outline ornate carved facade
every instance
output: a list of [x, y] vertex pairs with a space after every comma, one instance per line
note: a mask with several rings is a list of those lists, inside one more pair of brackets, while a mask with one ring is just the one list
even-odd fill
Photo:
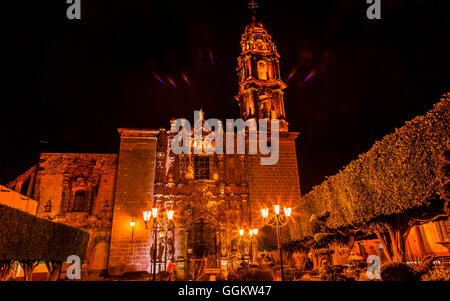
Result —
[[[230, 259], [236, 255], [236, 235], [241, 227], [250, 227], [250, 209], [248, 201], [249, 194], [246, 155], [185, 155], [175, 156], [170, 150], [170, 141], [176, 133], [161, 131], [158, 136], [163, 138], [158, 140], [156, 163], [156, 178], [153, 199], [155, 205], [160, 208], [174, 209], [179, 214], [175, 222], [178, 226], [173, 234], [179, 238], [173, 247], [169, 249], [169, 258], [197, 259], [200, 255], [209, 258], [211, 265], [217, 265], [220, 259]], [[197, 244], [190, 244], [194, 240]]]
[[[242, 40], [242, 52], [238, 59], [239, 87], [238, 101], [241, 108], [241, 119], [280, 119], [280, 143], [278, 164], [274, 166], [260, 166], [260, 155], [203, 154], [175, 155], [171, 149], [171, 142], [177, 132], [164, 129], [157, 130], [119, 129], [120, 139], [120, 151], [118, 155], [86, 154], [42, 154], [39, 166], [11, 184], [11, 188], [21, 186], [24, 179], [35, 179], [33, 197], [39, 201], [38, 216], [64, 223], [87, 230], [91, 236], [83, 271], [93, 279], [106, 269], [110, 275], [118, 275], [130, 271], [152, 271], [156, 246], [157, 271], [165, 270], [167, 262], [176, 262], [186, 277], [194, 270], [199, 260], [206, 258], [208, 266], [217, 267], [223, 266], [249, 255], [249, 245], [239, 240], [239, 228], [261, 228], [263, 223], [259, 213], [261, 206], [277, 200], [292, 204], [300, 199], [300, 191], [295, 142], [298, 133], [288, 132], [282, 91], [287, 86], [280, 80], [279, 57], [275, 45], [261, 23], [253, 21], [245, 30]], [[155, 245], [153, 227], [144, 223], [143, 212], [157, 206], [162, 214], [169, 209], [175, 211], [174, 223], [162, 222], [158, 224], [157, 244]], [[135, 224], [133, 229], [129, 226], [132, 220]]]
[[12, 188], [17, 187], [18, 181], [26, 181], [30, 184], [36, 181], [32, 195], [33, 199], [39, 201], [37, 216], [83, 229], [90, 233], [90, 239], [87, 254], [87, 258], [84, 265], [84, 273], [97, 275], [106, 268], [105, 260], [98, 256], [99, 248], [106, 249], [101, 252], [107, 255], [107, 251], [110, 241], [112, 222], [115, 177], [117, 169], [117, 155], [87, 154], [42, 154], [39, 164], [34, 169], [38, 168], [38, 173], [19, 177], [7, 185]]

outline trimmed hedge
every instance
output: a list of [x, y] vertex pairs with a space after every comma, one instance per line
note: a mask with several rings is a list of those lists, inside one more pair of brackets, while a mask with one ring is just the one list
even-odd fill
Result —
[[445, 209], [447, 215], [450, 215], [450, 140], [448, 140], [447, 143], [446, 148], [442, 153], [440, 157], [441, 162], [440, 166], [438, 170], [438, 176], [440, 180], [441, 184], [441, 196], [446, 200]]
[[60, 223], [57, 223], [42, 219], [16, 209], [0, 204], [0, 261], [45, 261], [62, 262], [66, 261], [68, 256], [73, 255], [78, 255], [82, 261], [85, 257], [89, 238], [89, 233]]
[[[320, 215], [330, 212], [330, 216], [327, 220], [327, 225], [330, 229], [353, 228], [369, 224], [379, 218], [403, 213], [411, 209], [429, 206], [433, 200], [440, 200], [441, 183], [437, 175], [440, 162], [439, 157], [444, 150], [449, 139], [450, 103], [450, 93], [431, 109], [431, 111], [408, 122], [402, 127], [379, 141], [366, 153], [359, 156], [336, 175], [329, 178], [319, 186], [314, 187], [311, 192], [302, 197], [300, 208], [301, 216]], [[297, 232], [292, 234], [298, 238], [312, 234], [307, 218], [298, 219]]]

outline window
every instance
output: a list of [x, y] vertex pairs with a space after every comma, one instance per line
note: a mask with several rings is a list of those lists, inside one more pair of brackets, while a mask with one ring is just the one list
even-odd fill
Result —
[[205, 156], [195, 156], [194, 158], [195, 178], [196, 179], [208, 179], [210, 178], [209, 161], [209, 157]]
[[267, 77], [268, 67], [266, 62], [262, 60], [258, 62], [257, 65], [258, 76], [260, 80], [265, 80], [269, 79]]
[[87, 199], [86, 195], [86, 191], [81, 190], [75, 192], [74, 201], [72, 209], [73, 212], [84, 212], [86, 207], [86, 199]]

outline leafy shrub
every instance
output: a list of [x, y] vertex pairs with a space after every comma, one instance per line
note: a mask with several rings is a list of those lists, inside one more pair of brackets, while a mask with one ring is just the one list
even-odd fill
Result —
[[386, 264], [381, 267], [381, 277], [383, 281], [416, 281], [420, 280], [420, 277], [416, 271], [410, 266], [404, 263], [396, 262]]
[[355, 280], [352, 278], [348, 277], [344, 274], [345, 266], [339, 265], [323, 265], [319, 270], [319, 277], [324, 281], [344, 281]]
[[427, 256], [427, 257], [422, 260], [422, 261], [418, 266], [414, 267], [415, 272], [421, 277], [422, 276], [428, 273], [433, 269], [435, 257], [433, 256]]
[[240, 278], [241, 281], [273, 281], [275, 278], [273, 271], [265, 269], [259, 269], [255, 270], [251, 269], [253, 270], [246, 270], [242, 275]]
[[434, 269], [422, 276], [422, 280], [425, 281], [450, 281], [450, 270], [436, 269]]
[[327, 248], [322, 248], [317, 250], [314, 252], [318, 255], [330, 255], [334, 254], [334, 251]]
[[295, 252], [290, 256], [290, 260], [289, 264], [293, 267], [299, 270], [303, 270], [310, 269], [310, 261], [306, 253]]

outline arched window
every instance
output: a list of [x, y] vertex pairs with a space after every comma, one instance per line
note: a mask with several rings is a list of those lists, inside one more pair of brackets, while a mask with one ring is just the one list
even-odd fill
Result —
[[259, 61], [258, 61], [257, 65], [258, 77], [260, 80], [266, 80], [268, 79], [267, 75], [268, 73], [268, 69], [267, 62], [263, 60]]
[[86, 192], [87, 191], [81, 190], [75, 192], [73, 205], [72, 210], [74, 212], [83, 212], [86, 210], [86, 206], [87, 198]]

